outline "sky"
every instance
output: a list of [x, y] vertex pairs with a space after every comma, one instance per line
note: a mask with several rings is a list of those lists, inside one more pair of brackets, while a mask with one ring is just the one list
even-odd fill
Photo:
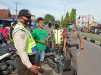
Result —
[[18, 10], [18, 11], [24, 8], [25, 9], [29, 9], [31, 13], [37, 17], [41, 16], [42, 17], [46, 15], [44, 14], [50, 14], [54, 16], [57, 20], [60, 20], [62, 16], [66, 16], [65, 15], [68, 10], [70, 12], [72, 8], [75, 8], [77, 10], [77, 14], [78, 16], [81, 15], [90, 15], [94, 16], [97, 21], [100, 22], [101, 20], [101, 9], [100, 4], [101, 6], [101, 0], [7, 0], [9, 1], [5, 0], [0, 0], [0, 9], [1, 9], [5, 8], [10, 9], [12, 14], [15, 14], [16, 4], [17, 2]]

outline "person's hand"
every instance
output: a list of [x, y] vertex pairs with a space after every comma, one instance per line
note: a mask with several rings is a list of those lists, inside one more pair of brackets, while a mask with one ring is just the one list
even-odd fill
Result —
[[40, 67], [36, 66], [37, 65], [32, 65], [32, 67], [30, 69], [33, 73], [38, 74]]

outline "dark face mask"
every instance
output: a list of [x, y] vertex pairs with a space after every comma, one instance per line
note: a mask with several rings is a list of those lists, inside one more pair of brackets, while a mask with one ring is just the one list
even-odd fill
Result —
[[24, 24], [27, 25], [29, 24], [30, 20], [28, 19], [29, 20], [22, 19], [24, 20]]
[[29, 21], [28, 20], [24, 20], [24, 24], [27, 25], [28, 25]]
[[23, 17], [24, 23], [26, 25], [28, 25], [31, 21], [31, 17], [27, 16], [26, 15], [24, 19]]
[[49, 22], [48, 27], [51, 28], [52, 26], [51, 22], [50, 24]]
[[59, 25], [57, 24], [55, 24], [55, 29], [58, 29], [59, 27]]

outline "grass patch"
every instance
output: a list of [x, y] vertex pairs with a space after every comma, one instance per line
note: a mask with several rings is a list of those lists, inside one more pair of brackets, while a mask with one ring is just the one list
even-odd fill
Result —
[[99, 35], [91, 33], [85, 33], [82, 32], [81, 31], [80, 36], [84, 36], [93, 40], [98, 41], [101, 43], [101, 35]]

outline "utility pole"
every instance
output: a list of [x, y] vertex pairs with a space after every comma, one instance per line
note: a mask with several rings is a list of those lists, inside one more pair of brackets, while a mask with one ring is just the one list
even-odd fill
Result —
[[16, 10], [16, 19], [17, 21], [17, 17], [18, 9], [18, 4], [19, 3], [15, 2], [16, 7], [15, 12]]

